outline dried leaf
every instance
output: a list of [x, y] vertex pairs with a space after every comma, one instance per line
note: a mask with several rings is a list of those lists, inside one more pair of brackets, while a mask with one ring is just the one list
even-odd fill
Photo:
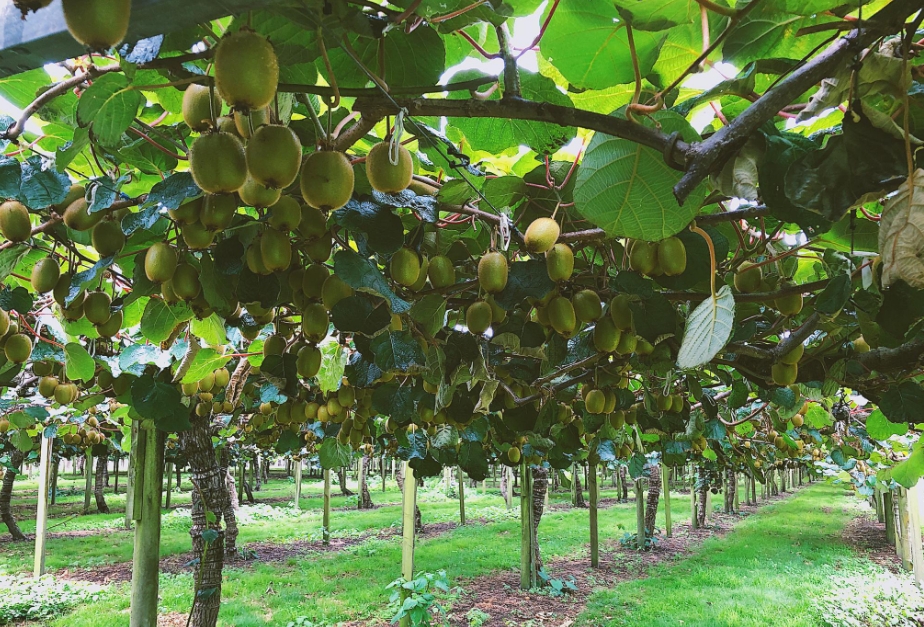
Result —
[[924, 170], [919, 169], [914, 172], [913, 179], [902, 184], [897, 193], [886, 202], [881, 215], [879, 241], [879, 248], [882, 258], [882, 285], [886, 287], [899, 279], [916, 288], [924, 288]]

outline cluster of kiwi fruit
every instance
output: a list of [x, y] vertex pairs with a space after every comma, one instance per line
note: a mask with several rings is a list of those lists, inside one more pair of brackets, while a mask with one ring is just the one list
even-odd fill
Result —
[[179, 384], [180, 391], [184, 396], [196, 399], [195, 409], [196, 415], [200, 417], [206, 417], [212, 414], [231, 413], [236, 408], [229, 400], [219, 401], [216, 397], [222, 394], [229, 384], [231, 374], [226, 368], [221, 367], [207, 374], [197, 382]]
[[686, 270], [687, 260], [686, 247], [678, 237], [670, 237], [658, 242], [648, 242], [640, 240], [633, 240], [628, 242], [629, 268], [649, 277], [662, 276], [676, 276], [681, 274]]
[[31, 337], [24, 333], [20, 333], [18, 322], [11, 319], [7, 311], [0, 309], [0, 344], [7, 362], [19, 364], [25, 363], [30, 358], [33, 346]]
[[661, 394], [659, 393], [654, 395], [654, 401], [659, 412], [682, 413], [685, 405], [685, 402], [682, 394], [677, 393], [667, 394]]
[[771, 376], [774, 383], [780, 386], [789, 386], [795, 383], [798, 377], [798, 365], [804, 354], [805, 350], [804, 344], [799, 343], [793, 350], [779, 358], [777, 362], [772, 365], [771, 370]]
[[[773, 291], [778, 288], [783, 288], [789, 285], [785, 280], [781, 282], [777, 276], [765, 276], [763, 270], [764, 266], [750, 261], [744, 261], [737, 269], [733, 276], [733, 283], [736, 290], [741, 293], [748, 294]], [[801, 312], [804, 304], [803, 295], [799, 292], [778, 297], [773, 300], [773, 307], [783, 315], [792, 316]]]
[[76, 432], [63, 434], [61, 438], [64, 443], [69, 445], [85, 447], [89, 447], [100, 444], [106, 441], [106, 436], [104, 432], [99, 429], [99, 421], [94, 416], [90, 416], [84, 421], [83, 425], [78, 428]]

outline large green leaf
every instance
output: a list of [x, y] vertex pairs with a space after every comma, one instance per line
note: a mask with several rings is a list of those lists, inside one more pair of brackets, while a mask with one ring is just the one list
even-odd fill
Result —
[[[630, 141], [597, 133], [591, 141], [578, 171], [573, 195], [577, 211], [585, 218], [604, 230], [611, 237], [627, 237], [649, 241], [658, 241], [675, 234], [688, 225], [698, 212], [706, 189], [702, 185], [692, 193], [683, 206], [679, 206], [672, 193], [673, 186], [680, 178], [681, 174], [666, 164], [663, 155], [659, 152]], [[665, 133], [679, 132], [685, 141], [696, 141], [699, 137], [686, 120], [675, 112], [663, 111], [652, 116]]]
[[[562, 0], [540, 43], [540, 51], [574, 87], [585, 89], [600, 89], [634, 81], [633, 63], [627, 36], [626, 23], [620, 16], [613, 3], [606, 0]], [[641, 73], [644, 77], [649, 73], [657, 59], [661, 45], [665, 38], [661, 34], [642, 31], [637, 31], [633, 35]]]
[[919, 441], [915, 446], [910, 456], [906, 459], [893, 467], [891, 473], [894, 480], [905, 488], [911, 488], [917, 485], [924, 473], [924, 445]]
[[110, 73], [96, 79], [80, 98], [77, 110], [78, 123], [83, 127], [89, 127], [93, 136], [103, 145], [115, 145], [133, 121], [139, 108], [145, 100], [141, 92], [132, 88], [126, 76], [118, 73]]
[[0, 251], [0, 281], [5, 281], [8, 276], [12, 273], [22, 258], [29, 252], [30, 248], [28, 244], [24, 243], [18, 243]]
[[394, 293], [383, 275], [374, 262], [361, 256], [352, 250], [346, 249], [337, 252], [334, 257], [334, 270], [336, 275], [355, 290], [368, 292], [389, 299], [393, 313], [403, 313], [409, 310], [411, 305]]
[[193, 318], [193, 311], [184, 303], [169, 305], [160, 299], [151, 298], [146, 305], [141, 321], [141, 334], [151, 342], [158, 343], [165, 341], [179, 324]]
[[225, 344], [227, 339], [224, 322], [218, 315], [214, 313], [203, 320], [193, 319], [190, 324], [190, 331], [197, 337], [201, 339], [207, 344], [215, 346]]
[[677, 363], [680, 368], [695, 368], [712, 360], [729, 340], [733, 329], [735, 302], [730, 287], [724, 285], [715, 296], [704, 301], [694, 309], [687, 321], [682, 343], [678, 355]]
[[352, 458], [352, 450], [349, 445], [340, 444], [336, 438], [325, 438], [321, 445], [319, 452], [319, 460], [323, 468], [328, 469], [334, 469], [343, 467], [348, 465]]
[[895, 423], [889, 420], [881, 410], [877, 409], [872, 412], [867, 418], [866, 423], [867, 432], [870, 438], [876, 440], [885, 440], [894, 435], [903, 435], [908, 432], [908, 424], [904, 422], [900, 423]]
[[413, 367], [421, 367], [425, 365], [426, 359], [416, 338], [407, 331], [382, 333], [372, 341], [371, 348], [375, 357], [375, 364], [385, 372], [396, 371], [406, 372]]
[[187, 429], [191, 426], [189, 420], [189, 410], [181, 401], [181, 393], [176, 385], [158, 381], [148, 374], [136, 379], [132, 384], [131, 388], [132, 408], [143, 418], [152, 419], [161, 431], [179, 431]]
[[341, 345], [336, 341], [328, 341], [321, 344], [320, 348], [322, 355], [321, 367], [317, 377], [320, 389], [324, 392], [330, 392], [339, 389], [346, 366], [347, 357], [347, 353]]
[[67, 344], [64, 349], [65, 353], [65, 360], [66, 374], [68, 379], [75, 380], [88, 381], [94, 376], [96, 364], [94, 360], [83, 346], [75, 342]]
[[899, 385], [891, 388], [884, 393], [879, 403], [879, 407], [883, 414], [892, 422], [921, 422], [921, 407], [924, 407], [924, 390], [920, 384], [910, 381], [905, 381]]
[[699, 18], [701, 10], [699, 4], [694, 0], [614, 0], [615, 5], [620, 14], [633, 28], [641, 30], [665, 30], [678, 25], [691, 23]]
[[198, 351], [195, 356], [186, 373], [181, 380], [181, 383], [192, 383], [197, 382], [215, 370], [227, 364], [230, 358], [223, 355], [214, 349], [209, 348], [205, 348]]

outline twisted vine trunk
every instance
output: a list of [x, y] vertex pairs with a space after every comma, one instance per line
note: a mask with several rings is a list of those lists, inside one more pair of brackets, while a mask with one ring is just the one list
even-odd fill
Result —
[[619, 476], [619, 481], [621, 485], [621, 496], [620, 500], [623, 502], [628, 502], [628, 491], [627, 474], [627, 470], [625, 465], [620, 465], [618, 470]]
[[[27, 539], [20, 529], [12, 513], [11, 504], [11, 500], [13, 487], [17, 473], [7, 468], [3, 475], [2, 488], [0, 488], [0, 519], [6, 526], [14, 541], [23, 541]], [[16, 450], [11, 453], [10, 464], [13, 468], [19, 469], [24, 458], [24, 453], [18, 450]]]
[[94, 493], [97, 509], [99, 513], [109, 514], [110, 510], [106, 502], [104, 493], [105, 483], [105, 477], [108, 464], [107, 455], [104, 453], [97, 456], [96, 461], [95, 481], [94, 488]]
[[574, 499], [574, 507], [583, 508], [587, 507], [583, 494], [583, 489], [580, 477], [583, 471], [581, 467], [577, 465], [573, 466], [572, 478], [574, 485], [575, 494]]
[[226, 473], [220, 468], [212, 442], [209, 419], [198, 417], [193, 413], [190, 417], [192, 428], [179, 434], [180, 442], [190, 468], [193, 486], [191, 538], [194, 552], [200, 559], [194, 577], [193, 607], [191, 611], [190, 627], [216, 627], [220, 605], [222, 576], [225, 548], [225, 532], [221, 524], [223, 512], [231, 505], [225, 482]]
[[533, 544], [533, 554], [537, 572], [543, 568], [543, 563], [540, 550], [537, 533], [538, 527], [544, 512], [544, 503], [549, 484], [548, 480], [549, 472], [546, 468], [533, 467], [532, 472], [532, 480], [533, 502], [532, 501], [533, 515], [532, 536], [531, 540]]
[[735, 509], [735, 497], [737, 490], [737, 477], [735, 473], [732, 469], [726, 469], [726, 486], [724, 498], [724, 505], [725, 513], [728, 514], [734, 513]]
[[355, 494], [347, 488], [346, 481], [346, 467], [341, 467], [338, 471], [338, 483], [341, 494], [345, 496], [351, 496]]
[[698, 492], [697, 515], [697, 521], [699, 528], [704, 528], [706, 519], [707, 493], [709, 489], [709, 483], [704, 470], [701, 467], [698, 471], [698, 479], [695, 488]]
[[661, 473], [659, 464], [651, 464], [650, 468], [650, 472], [645, 519], [645, 528], [648, 536], [653, 536], [655, 528], [662, 485]]
[[363, 455], [359, 462], [359, 496], [357, 504], [358, 509], [372, 509], [374, 506], [368, 486], [368, 473], [371, 463], [371, 457], [368, 453]]
[[254, 483], [253, 490], [257, 492], [261, 491], [262, 481], [262, 476], [260, 459], [257, 455], [255, 458], [251, 460], [251, 474], [254, 479]]
[[239, 508], [239, 502], [237, 492], [237, 488], [233, 474], [230, 470], [226, 454], [222, 453], [220, 459], [220, 469], [224, 478], [225, 487], [227, 495], [222, 514], [225, 525], [225, 545], [224, 550], [226, 556], [233, 557], [236, 553], [236, 539], [239, 533], [238, 527], [236, 523], [236, 513]]

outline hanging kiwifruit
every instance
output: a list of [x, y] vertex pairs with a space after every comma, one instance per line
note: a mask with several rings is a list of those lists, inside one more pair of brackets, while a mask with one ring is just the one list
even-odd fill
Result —
[[260, 249], [264, 266], [272, 272], [282, 271], [290, 266], [292, 259], [292, 247], [291, 242], [287, 234], [272, 228], [267, 228], [260, 239]]
[[111, 315], [107, 321], [101, 324], [94, 325], [100, 337], [113, 337], [120, 332], [123, 321], [123, 310], [119, 310], [111, 313]]
[[234, 33], [224, 36], [218, 45], [214, 61], [215, 84], [223, 100], [237, 110], [248, 111], [265, 107], [271, 103], [276, 93], [279, 77], [279, 69], [278, 60], [272, 45], [265, 37], [252, 30], [245, 28]]
[[567, 244], [561, 243], [556, 243], [551, 249], [546, 252], [546, 265], [548, 274], [551, 280], [558, 282], [569, 280], [573, 274], [574, 266], [574, 255], [572, 249]]
[[123, 41], [127, 34], [130, 20], [131, 0], [61, 0], [66, 24], [72, 36], [80, 43], [93, 50], [103, 50], [108, 49]]
[[507, 283], [509, 270], [506, 258], [500, 252], [488, 252], [480, 260], [478, 266], [478, 276], [481, 287], [486, 293], [496, 293], [500, 292], [505, 288]]
[[682, 241], [676, 237], [668, 237], [657, 244], [657, 255], [658, 263], [665, 276], [676, 276], [682, 274], [686, 269], [687, 261], [686, 248]]
[[200, 216], [200, 222], [203, 227], [211, 231], [222, 231], [230, 226], [237, 211], [238, 207], [238, 202], [237, 197], [233, 194], [209, 194], [205, 198]]
[[419, 277], [421, 270], [420, 258], [418, 254], [409, 248], [403, 247], [395, 252], [390, 261], [389, 267], [391, 278], [397, 283], [404, 286], [409, 287], [415, 284]]
[[467, 329], [472, 333], [480, 335], [484, 333], [491, 327], [492, 321], [492, 309], [489, 303], [483, 300], [479, 300], [471, 304], [466, 310], [465, 316]]
[[309, 155], [305, 160], [301, 172], [300, 187], [304, 200], [312, 207], [326, 211], [336, 210], [343, 206], [350, 200], [354, 187], [354, 173], [351, 163], [344, 153], [336, 151], [318, 151]]
[[631, 269], [645, 275], [652, 275], [658, 265], [658, 261], [657, 254], [658, 248], [657, 244], [638, 240], [632, 243], [629, 258], [629, 264]]
[[299, 202], [290, 196], [281, 196], [278, 201], [269, 208], [269, 217], [268, 222], [270, 226], [284, 232], [294, 231], [299, 227], [302, 217], [302, 208]]
[[760, 290], [763, 274], [761, 266], [756, 266], [753, 262], [745, 261], [739, 267], [734, 276], [734, 285], [737, 290], [742, 293], [752, 293]]
[[178, 259], [176, 249], [165, 242], [157, 242], [146, 251], [144, 267], [147, 278], [155, 284], [160, 284], [171, 279], [176, 268]]
[[403, 146], [397, 145], [395, 151], [397, 155], [396, 164], [391, 161], [390, 142], [381, 142], [372, 147], [366, 158], [366, 167], [367, 177], [374, 190], [384, 193], [399, 193], [408, 187], [413, 177], [413, 160], [409, 151]]
[[310, 303], [302, 310], [302, 332], [306, 339], [316, 342], [322, 341], [327, 334], [329, 323], [328, 311], [321, 303]]
[[199, 278], [199, 274], [195, 267], [186, 262], [178, 264], [171, 280], [171, 286], [176, 296], [183, 300], [190, 301], [196, 298], [201, 293], [201, 284]]
[[30, 238], [32, 229], [28, 209], [21, 203], [15, 200], [11, 200], [0, 204], [0, 233], [8, 240], [12, 242], [25, 242]]
[[45, 376], [40, 379], [38, 386], [38, 393], [45, 398], [53, 398], [55, 390], [59, 383], [58, 379], [53, 376]]
[[24, 334], [17, 333], [7, 338], [4, 347], [4, 353], [8, 361], [19, 364], [24, 363], [28, 360], [31, 355], [32, 349], [32, 343], [30, 337]]
[[188, 202], [183, 203], [176, 209], [168, 209], [168, 216], [181, 225], [190, 224], [198, 221], [204, 204], [205, 198], [203, 195]]
[[323, 283], [321, 298], [323, 306], [329, 311], [338, 303], [354, 294], [353, 288], [346, 283], [337, 275], [333, 274], [328, 277]]
[[206, 131], [213, 127], [213, 121], [221, 115], [221, 102], [215, 90], [208, 86], [190, 84], [184, 92], [182, 104], [182, 115], [185, 122], [193, 131], [200, 132]]
[[110, 296], [106, 292], [98, 291], [88, 293], [83, 304], [84, 314], [88, 321], [94, 324], [103, 324], [108, 321], [111, 316], [111, 307], [112, 301]]
[[300, 349], [297, 355], [296, 369], [299, 376], [303, 378], [308, 378], [316, 376], [320, 369], [322, 355], [319, 349], [311, 344]]
[[31, 285], [37, 293], [46, 293], [52, 291], [57, 284], [60, 277], [60, 267], [57, 261], [51, 257], [46, 257], [37, 261], [33, 268], [30, 278]]
[[249, 173], [254, 180], [269, 188], [276, 189], [287, 187], [293, 183], [298, 175], [301, 166], [302, 148], [297, 136], [290, 128], [280, 125], [266, 125], [258, 129], [249, 140], [246, 147], [246, 154]]
[[579, 321], [586, 322], [590, 322], [595, 321], [601, 318], [603, 313], [602, 306], [599, 295], [594, 290], [588, 289], [584, 289], [575, 293], [572, 300], [576, 316]]
[[102, 210], [93, 213], [89, 213], [90, 204], [85, 198], [80, 197], [68, 206], [63, 215], [63, 222], [70, 228], [77, 231], [87, 231], [93, 228], [101, 221], [105, 214]]
[[321, 264], [310, 264], [305, 269], [302, 278], [301, 288], [306, 297], [310, 299], [316, 299], [322, 297], [323, 286], [330, 273], [327, 267]]
[[269, 207], [277, 203], [281, 196], [281, 190], [267, 187], [255, 180], [248, 174], [245, 183], [238, 191], [240, 198], [245, 205], [257, 208], [264, 208]]
[[575, 311], [571, 301], [562, 296], [556, 296], [547, 305], [546, 310], [551, 325], [559, 334], [569, 337], [573, 334], [577, 325], [577, 321]]
[[269, 107], [264, 107], [259, 109], [248, 111], [234, 110], [232, 121], [235, 133], [239, 135], [242, 139], [249, 140], [257, 129], [271, 122], [271, 116]]
[[216, 232], [205, 228], [199, 221], [181, 226], [181, 233], [184, 242], [190, 250], [204, 250], [212, 245]]
[[535, 220], [528, 227], [524, 235], [524, 245], [527, 251], [536, 254], [549, 252], [556, 243], [560, 234], [560, 228], [558, 224], [554, 219], [542, 217]]
[[455, 268], [453, 262], [447, 256], [439, 255], [430, 259], [427, 273], [432, 287], [435, 289], [445, 288], [455, 284], [456, 278]]
[[91, 235], [91, 241], [93, 248], [95, 248], [101, 257], [107, 257], [119, 253], [125, 245], [126, 239], [119, 222], [114, 221], [102, 221], [93, 228]]
[[235, 192], [245, 183], [247, 176], [247, 167], [244, 146], [238, 137], [229, 133], [216, 132], [203, 135], [194, 141], [188, 153], [190, 169], [196, 184], [205, 191], [212, 194], [219, 194]]

